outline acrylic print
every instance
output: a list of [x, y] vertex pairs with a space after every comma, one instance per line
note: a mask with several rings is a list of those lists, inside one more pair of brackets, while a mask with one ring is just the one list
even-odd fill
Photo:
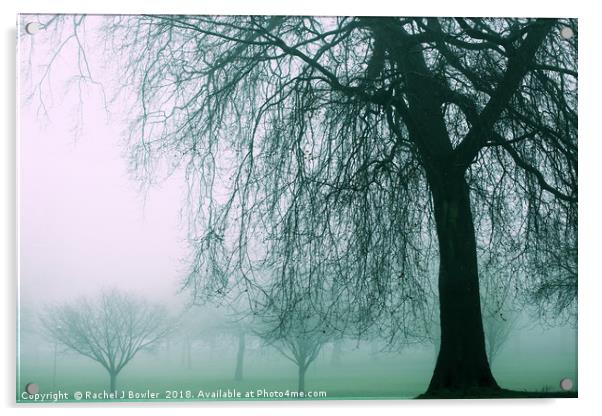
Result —
[[17, 402], [58, 402], [573, 397], [577, 397], [577, 63], [578, 25], [574, 19], [131, 15], [22, 15], [18, 17], [19, 279]]

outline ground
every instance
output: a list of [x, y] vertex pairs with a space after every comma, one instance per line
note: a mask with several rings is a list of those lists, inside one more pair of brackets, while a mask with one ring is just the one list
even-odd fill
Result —
[[[138, 356], [117, 378], [118, 390], [141, 392], [151, 391], [160, 393], [160, 399], [165, 400], [167, 392], [176, 400], [194, 399], [201, 390], [205, 396], [234, 389], [243, 393], [260, 390], [282, 392], [281, 399], [295, 399], [289, 394], [296, 391], [297, 382], [295, 367], [281, 358], [276, 351], [270, 354], [248, 353], [245, 364], [245, 380], [238, 382], [233, 380], [234, 366], [229, 349], [220, 357], [218, 352], [200, 351], [193, 357], [192, 368], [187, 368], [182, 359], [180, 350], [172, 351], [168, 360], [164, 359], [165, 352], [148, 353]], [[306, 389], [313, 392], [326, 392], [326, 399], [392, 399], [435, 398], [421, 395], [426, 390], [432, 370], [434, 355], [428, 348], [396, 354], [380, 354], [376, 357], [365, 351], [346, 351], [339, 364], [333, 364], [328, 353], [323, 353], [307, 373]], [[57, 354], [56, 382], [53, 387], [54, 358], [50, 351], [38, 353], [35, 359], [23, 360], [19, 380], [19, 396], [25, 383], [34, 382], [39, 385], [41, 392], [66, 391], [72, 396], [75, 391], [92, 391], [101, 392], [108, 389], [108, 374], [97, 364], [87, 359], [71, 354]], [[531, 368], [525, 368], [524, 363], [509, 359], [493, 367], [499, 384], [512, 390], [492, 392], [476, 392], [465, 396], [471, 398], [576, 397], [576, 392], [562, 393], [556, 383], [552, 384], [548, 380], [560, 380], [561, 375], [576, 378], [575, 369], [554, 367], [530, 359]], [[452, 394], [442, 394], [436, 398], [451, 398], [456, 396]]]

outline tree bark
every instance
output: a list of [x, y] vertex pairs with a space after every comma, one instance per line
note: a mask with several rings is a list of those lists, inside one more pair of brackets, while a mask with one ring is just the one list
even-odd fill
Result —
[[241, 331], [238, 336], [238, 346], [236, 366], [234, 379], [237, 381], [241, 381], [243, 378], [243, 366], [244, 362], [245, 342], [245, 333]]
[[110, 391], [113, 392], [116, 390], [116, 383], [117, 373], [115, 372], [109, 372], [110, 376]]
[[305, 390], [305, 376], [307, 368], [307, 366], [305, 365], [298, 365], [298, 391], [300, 392]]
[[427, 394], [434, 394], [449, 391], [459, 394], [465, 393], [470, 394], [478, 390], [491, 390], [499, 388], [491, 372], [486, 353], [484, 334], [480, 304], [475, 232], [470, 204], [469, 190], [462, 171], [440, 174], [436, 180], [430, 180], [433, 198], [434, 212], [440, 251], [439, 292], [441, 335], [441, 343], [434, 371]]

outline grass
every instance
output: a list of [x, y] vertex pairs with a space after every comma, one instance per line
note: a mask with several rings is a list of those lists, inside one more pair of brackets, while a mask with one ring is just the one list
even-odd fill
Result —
[[[498, 382], [513, 389], [467, 392], [460, 397], [456, 392], [442, 392], [436, 395], [425, 395], [432, 370], [432, 356], [423, 353], [412, 355], [385, 355], [377, 360], [367, 354], [347, 352], [341, 365], [333, 365], [326, 356], [320, 358], [309, 370], [306, 377], [306, 391], [325, 391], [327, 399], [353, 399], [514, 398], [578, 397], [576, 392], [552, 391], [551, 387], [541, 388], [556, 378], [556, 373], [542, 371], [526, 372], [522, 369], [515, 370], [507, 366], [500, 370]], [[200, 354], [195, 356], [192, 368], [186, 368], [177, 353], [166, 359], [160, 355], [145, 354], [138, 357], [122, 371], [117, 380], [117, 390], [144, 392], [148, 389], [159, 394], [159, 400], [166, 400], [166, 391], [176, 391], [178, 400], [186, 400], [184, 396], [189, 392], [192, 399], [196, 399], [199, 391], [206, 393], [236, 389], [243, 394], [260, 390], [284, 392], [297, 392], [296, 368], [276, 355], [247, 355], [245, 363], [245, 378], [241, 381], [233, 381], [234, 363], [230, 360], [216, 355]], [[60, 401], [74, 401], [73, 394], [77, 391], [101, 392], [108, 389], [108, 373], [97, 364], [90, 360], [74, 355], [58, 355], [55, 379], [53, 356], [41, 354], [37, 357], [24, 357], [18, 378], [18, 402], [31, 402], [20, 397], [26, 383], [35, 382], [43, 393], [61, 391], [69, 393], [69, 399]], [[295, 399], [289, 395], [279, 399]]]
[[526, 391], [505, 389], [501, 389], [485, 389], [471, 390], [460, 393], [456, 391], [441, 391], [434, 394], [428, 393], [424, 393], [417, 396], [416, 399], [514, 399], [537, 398], [578, 398], [578, 391], [572, 391], [567, 392], [559, 391]]

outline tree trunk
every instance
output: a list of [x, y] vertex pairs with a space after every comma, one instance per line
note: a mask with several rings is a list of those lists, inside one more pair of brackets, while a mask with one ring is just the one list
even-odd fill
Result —
[[489, 317], [484, 317], [484, 323], [485, 341], [488, 360], [492, 367], [495, 356], [495, 349], [496, 343], [495, 332], [495, 328], [492, 326], [496, 324], [495, 318]]
[[298, 391], [301, 392], [305, 390], [305, 376], [307, 368], [307, 366], [305, 365], [298, 365]]
[[333, 345], [331, 357], [331, 364], [336, 366], [340, 364], [341, 360], [342, 350], [342, 341], [338, 339], [333, 342]]
[[217, 343], [216, 336], [211, 336], [208, 341], [209, 343], [209, 347], [210, 351], [209, 354], [210, 358], [214, 358], [217, 347]]
[[245, 333], [241, 331], [238, 336], [238, 346], [236, 366], [235, 373], [235, 377], [234, 377], [236, 381], [241, 381], [243, 378], [243, 366], [244, 362], [245, 342]]
[[379, 359], [379, 353], [381, 352], [379, 347], [374, 340], [370, 344], [370, 356], [373, 361], [378, 361]]
[[185, 356], [186, 364], [186, 368], [191, 370], [192, 366], [192, 340], [187, 335], [186, 340], [186, 358]]
[[116, 390], [116, 383], [117, 373], [115, 372], [109, 372], [110, 376], [110, 391], [113, 392]]
[[440, 251], [439, 288], [441, 339], [439, 352], [434, 372], [426, 395], [447, 392], [457, 394], [474, 394], [476, 390], [499, 389], [490, 369], [486, 352], [480, 302], [475, 233], [470, 204], [469, 190], [462, 172], [440, 175], [440, 180], [431, 182], [435, 218]]

